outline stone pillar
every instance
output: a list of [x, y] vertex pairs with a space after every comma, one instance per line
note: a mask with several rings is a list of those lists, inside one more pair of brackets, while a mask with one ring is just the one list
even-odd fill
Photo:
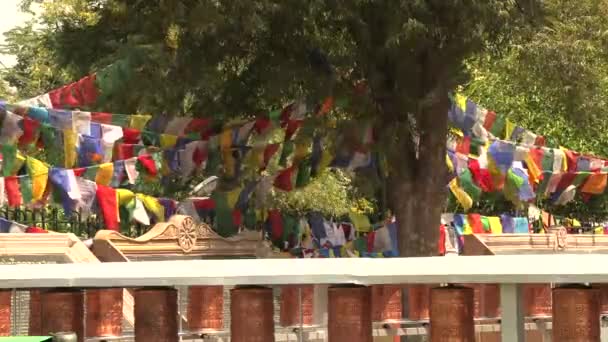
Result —
[[85, 294], [86, 302], [86, 322], [85, 326], [86, 332], [86, 337], [113, 337], [122, 335], [123, 307], [123, 288], [109, 288], [107, 289], [88, 289]]
[[394, 320], [401, 320], [403, 316], [402, 303], [402, 286], [398, 285], [377, 285], [371, 287], [372, 295], [372, 321], [376, 322], [380, 322]]
[[575, 286], [560, 287], [553, 289], [553, 342], [600, 342], [600, 295], [599, 290], [586, 287], [573, 285]]
[[30, 290], [29, 313], [29, 325], [28, 334], [31, 336], [39, 336], [43, 335], [42, 331], [41, 322], [41, 305], [40, 300], [41, 294], [41, 290]]
[[41, 331], [42, 335], [48, 335], [52, 333], [65, 332], [75, 332], [79, 341], [84, 341], [84, 291], [77, 289], [62, 289], [58, 288], [42, 291], [40, 292]]
[[351, 285], [330, 287], [328, 295], [328, 310], [329, 314], [328, 323], [328, 342], [373, 342], [372, 321], [372, 317], [371, 288], [367, 287]]
[[11, 330], [12, 296], [13, 290], [0, 290], [0, 336], [10, 336], [12, 331]]
[[134, 307], [135, 325], [135, 342], [176, 342], [179, 340], [178, 333], [178, 315], [177, 290], [170, 288], [143, 288], [135, 291], [135, 303]]
[[408, 292], [408, 303], [409, 307], [407, 319], [415, 321], [424, 320], [429, 320], [429, 309], [430, 293], [431, 285], [410, 285], [407, 290]]
[[274, 319], [273, 294], [272, 289], [261, 287], [237, 287], [231, 290], [231, 296], [230, 311], [231, 319], [230, 330], [232, 342], [275, 342], [274, 329]]
[[431, 290], [430, 313], [430, 342], [475, 342], [474, 314], [474, 290], [470, 288], [460, 287], [440, 287]]
[[[282, 327], [299, 326], [302, 318], [302, 325], [309, 325], [313, 324], [313, 309], [314, 285], [297, 286], [288, 286], [281, 286], [280, 309], [280, 323]], [[301, 293], [301, 301], [299, 297]]]
[[190, 286], [188, 289], [188, 303], [187, 310], [188, 326], [190, 331], [200, 331], [208, 329], [217, 330], [223, 329], [224, 301], [224, 286]]
[[523, 286], [524, 303], [525, 315], [528, 317], [550, 316], [552, 312], [551, 291], [550, 285], [546, 284], [527, 284]]

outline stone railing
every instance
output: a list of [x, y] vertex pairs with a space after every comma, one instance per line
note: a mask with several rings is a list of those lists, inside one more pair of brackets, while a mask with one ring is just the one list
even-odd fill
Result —
[[[15, 289], [30, 289], [32, 313], [39, 313], [35, 333], [42, 334], [63, 331], [75, 331], [80, 339], [113, 340], [121, 337], [123, 289], [134, 289], [134, 341], [177, 341], [184, 336], [178, 308], [178, 288], [194, 287], [200, 290], [196, 302], [188, 305], [189, 319], [195, 319], [204, 326], [219, 326], [214, 311], [223, 310], [222, 303], [205, 301], [206, 296], [217, 299], [217, 286], [230, 286], [230, 326], [227, 335], [232, 342], [276, 341], [272, 286], [296, 292], [296, 306], [304, 303], [304, 297], [314, 297], [314, 308], [300, 311], [316, 311], [313, 316], [326, 316], [326, 335], [321, 339], [333, 342], [370, 342], [375, 334], [373, 320], [378, 314], [372, 304], [372, 298], [381, 299], [403, 285], [419, 288], [421, 284], [445, 284], [431, 288], [427, 297], [429, 320], [422, 328], [428, 331], [431, 341], [475, 341], [476, 312], [494, 306], [500, 316], [498, 328], [503, 342], [523, 341], [526, 327], [523, 288], [532, 284], [555, 284], [552, 290], [552, 341], [600, 341], [601, 290], [585, 285], [608, 283], [607, 255], [520, 255], [516, 256], [484, 256], [449, 258], [339, 259], [268, 259], [163, 261], [116, 263], [0, 265], [0, 324], [0, 332], [10, 323], [10, 292]], [[500, 298], [487, 298], [475, 307], [475, 290]], [[399, 327], [384, 326], [385, 331], [404, 330], [402, 322], [395, 321]], [[190, 334], [199, 339], [206, 334], [204, 330]], [[418, 304], [410, 298], [410, 310]], [[484, 286], [499, 290], [484, 292]], [[328, 286], [327, 292], [316, 290]], [[310, 285], [315, 285], [313, 292], [308, 291]], [[304, 340], [299, 329], [299, 340]]]

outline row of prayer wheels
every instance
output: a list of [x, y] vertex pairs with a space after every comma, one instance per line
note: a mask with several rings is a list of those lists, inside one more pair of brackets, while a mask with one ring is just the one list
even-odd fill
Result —
[[[45, 289], [30, 291], [29, 335], [43, 335], [54, 332], [75, 331], [81, 341], [86, 337], [118, 336], [122, 335], [123, 289]], [[431, 341], [474, 341], [474, 317], [499, 318], [499, 287], [495, 285], [472, 285], [460, 287], [410, 286], [408, 290], [409, 302], [408, 317], [412, 320], [430, 320]], [[524, 285], [525, 316], [553, 316], [554, 341], [599, 341], [599, 314], [608, 310], [606, 289], [574, 287], [552, 289], [546, 285]], [[330, 342], [353, 341], [372, 341], [372, 321], [400, 320], [402, 316], [401, 285], [369, 286], [333, 286], [328, 290], [328, 336]], [[274, 341], [274, 308], [272, 290], [264, 287], [238, 287], [231, 290], [230, 312], [231, 318], [230, 331], [232, 342]], [[135, 341], [177, 341], [179, 321], [177, 291], [171, 288], [146, 288], [134, 290], [135, 306]], [[223, 286], [194, 286], [189, 289], [187, 320], [189, 331], [219, 330], [224, 328], [223, 315]], [[313, 319], [313, 286], [284, 286], [282, 290], [281, 311], [281, 326], [299, 325], [301, 316], [305, 325], [311, 324]], [[0, 291], [0, 335], [9, 336], [11, 328], [11, 291]], [[577, 339], [567, 339], [572, 330], [577, 332]]]

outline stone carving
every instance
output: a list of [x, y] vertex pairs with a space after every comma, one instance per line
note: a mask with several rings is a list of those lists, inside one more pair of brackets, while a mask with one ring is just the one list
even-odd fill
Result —
[[203, 256], [236, 256], [257, 257], [262, 256], [272, 257], [272, 248], [262, 239], [262, 233], [258, 231], [244, 231], [233, 237], [225, 238], [218, 235], [211, 227], [204, 223], [196, 223], [191, 216], [181, 215], [174, 215], [167, 222], [157, 223], [145, 234], [136, 238], [131, 238], [114, 231], [104, 230], [97, 232], [94, 241], [94, 245], [111, 244], [113, 249], [120, 251], [126, 257], [140, 257], [182, 254], [194, 257]]

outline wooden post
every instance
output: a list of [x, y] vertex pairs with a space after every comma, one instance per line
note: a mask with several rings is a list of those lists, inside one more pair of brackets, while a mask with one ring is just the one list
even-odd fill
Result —
[[561, 287], [553, 289], [553, 342], [600, 342], [600, 295], [599, 290], [586, 287], [573, 285], [574, 286]]
[[77, 289], [62, 289], [58, 288], [44, 291], [41, 291], [40, 297], [41, 327], [41, 331], [43, 335], [48, 335], [52, 333], [65, 332], [75, 332], [79, 341], [84, 341], [84, 291]]
[[123, 305], [123, 288], [109, 288], [107, 289], [88, 289], [85, 294], [86, 302], [86, 337], [113, 337], [122, 335]]
[[328, 299], [328, 310], [329, 314], [328, 325], [328, 342], [373, 342], [372, 319], [371, 288], [367, 287], [351, 285], [345, 286], [334, 286], [329, 288]]
[[12, 301], [12, 296], [13, 290], [0, 290], [0, 336], [10, 336], [12, 331], [11, 330], [11, 317], [12, 309], [11, 311]]
[[179, 340], [178, 333], [178, 317], [177, 290], [170, 288], [144, 288], [135, 291], [135, 342], [176, 342]]
[[231, 320], [230, 329], [232, 342], [250, 342], [254, 341], [275, 342], [274, 329], [274, 320], [273, 293], [272, 289], [263, 287], [237, 287], [231, 290], [231, 297], [230, 310]]
[[200, 331], [208, 329], [213, 330], [220, 330], [223, 328], [224, 302], [224, 286], [190, 286], [188, 289], [188, 305], [187, 309], [188, 327], [190, 331]]
[[314, 286], [310, 285], [304, 286], [288, 286], [281, 286], [280, 307], [280, 323], [282, 327], [299, 326], [301, 322], [303, 325], [311, 325], [313, 322], [313, 308]]
[[430, 342], [437, 342], [454, 341], [465, 342], [475, 342], [474, 313], [474, 290], [470, 288], [460, 287], [440, 287], [431, 290], [430, 313]]

